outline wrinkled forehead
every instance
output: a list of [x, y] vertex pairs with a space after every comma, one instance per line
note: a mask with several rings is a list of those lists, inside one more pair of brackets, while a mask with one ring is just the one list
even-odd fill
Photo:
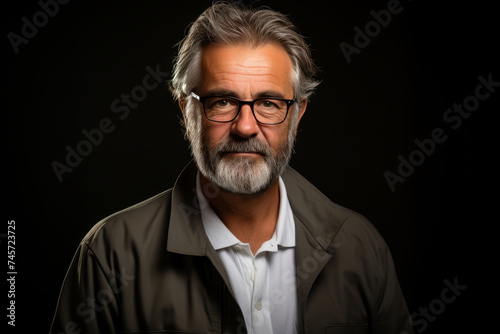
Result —
[[213, 44], [204, 48], [201, 54], [200, 65], [201, 76], [198, 88], [204, 91], [216, 88], [235, 89], [269, 89], [281, 91], [285, 95], [293, 94], [293, 86], [292, 79], [293, 67], [289, 56], [283, 47], [279, 45], [271, 43], [257, 46], [252, 46], [247, 44], [225, 45]]

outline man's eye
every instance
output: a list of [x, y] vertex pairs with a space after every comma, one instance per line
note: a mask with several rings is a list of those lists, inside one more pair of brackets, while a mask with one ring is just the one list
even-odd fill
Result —
[[228, 100], [218, 100], [217, 102], [216, 100], [215, 106], [222, 107], [228, 106], [230, 104]]
[[208, 105], [209, 109], [223, 109], [231, 107], [235, 105], [235, 102], [229, 99], [214, 99], [216, 100], [208, 101], [207, 107]]
[[274, 102], [270, 101], [263, 101], [262, 106], [265, 108], [276, 108], [278, 107]]

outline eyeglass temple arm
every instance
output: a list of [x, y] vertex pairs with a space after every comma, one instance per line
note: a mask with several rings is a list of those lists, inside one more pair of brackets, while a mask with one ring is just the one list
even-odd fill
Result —
[[193, 92], [191, 92], [190, 95], [191, 96], [200, 101], [201, 101], [201, 100], [200, 96], [196, 94]]

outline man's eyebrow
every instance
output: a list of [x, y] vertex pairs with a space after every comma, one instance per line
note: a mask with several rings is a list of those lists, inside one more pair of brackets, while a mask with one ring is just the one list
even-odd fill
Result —
[[205, 96], [222, 96], [233, 97], [238, 98], [238, 94], [235, 92], [231, 90], [225, 89], [214, 89], [208, 91]]
[[284, 98], [284, 94], [277, 91], [268, 90], [270, 91], [266, 91], [260, 92], [254, 97], [257, 98], [268, 98], [272, 97], [277, 98]]
[[[214, 89], [209, 91], [208, 91], [205, 96], [224, 96], [231, 97], [240, 98], [239, 94], [234, 91], [226, 89]], [[277, 91], [272, 90], [268, 90], [266, 91], [258, 92], [254, 97], [254, 99], [264, 98], [268, 98], [272, 97], [277, 98], [284, 98], [284, 94]]]

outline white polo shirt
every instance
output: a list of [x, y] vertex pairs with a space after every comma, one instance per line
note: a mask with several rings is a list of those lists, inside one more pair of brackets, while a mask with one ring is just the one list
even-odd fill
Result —
[[273, 235], [270, 240], [263, 243], [254, 256], [251, 251], [249, 244], [240, 242], [228, 229], [215, 213], [209, 204], [201, 189], [198, 172], [197, 181], [197, 194], [201, 210], [203, 224], [209, 240], [220, 257], [228, 274], [232, 289], [236, 299], [243, 313], [248, 333], [263, 334], [297, 333], [297, 307], [295, 261], [295, 227], [293, 215], [288, 199], [284, 182], [279, 177], [280, 203], [278, 221]]

